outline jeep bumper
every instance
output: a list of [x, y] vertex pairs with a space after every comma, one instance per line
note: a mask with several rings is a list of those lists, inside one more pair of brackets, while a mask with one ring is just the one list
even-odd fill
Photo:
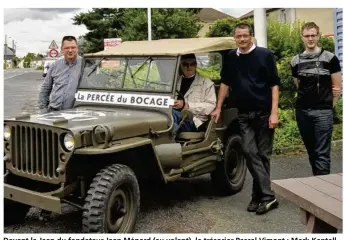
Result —
[[4, 183], [4, 198], [7, 199], [25, 204], [31, 206], [37, 207], [45, 210], [50, 211], [57, 213], [62, 213], [62, 211], [61, 202], [59, 198], [48, 195], [18, 187]]

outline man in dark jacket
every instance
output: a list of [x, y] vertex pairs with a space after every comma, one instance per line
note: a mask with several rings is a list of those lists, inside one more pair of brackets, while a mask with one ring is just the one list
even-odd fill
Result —
[[277, 69], [273, 53], [266, 48], [258, 47], [253, 43], [251, 26], [247, 24], [239, 24], [234, 27], [233, 34], [238, 48], [229, 52], [225, 59], [221, 74], [222, 82], [218, 94], [218, 99], [216, 108], [211, 115], [217, 123], [220, 116], [222, 104], [227, 93], [230, 87], [238, 109], [238, 117], [243, 143], [245, 157], [247, 162], [247, 166], [253, 178], [253, 183], [252, 198], [247, 208], [248, 212], [256, 212], [256, 214], [264, 214], [278, 206], [278, 203], [271, 188], [270, 173], [270, 158], [272, 151], [274, 129], [278, 123], [278, 112], [279, 90], [280, 80], [277, 73]]

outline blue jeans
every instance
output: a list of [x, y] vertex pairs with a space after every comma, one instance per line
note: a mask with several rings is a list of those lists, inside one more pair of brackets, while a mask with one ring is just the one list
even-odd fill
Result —
[[[198, 132], [198, 130], [193, 121], [188, 119], [185, 119], [183, 123], [178, 131], [181, 132]], [[176, 131], [182, 119], [181, 114], [182, 113], [178, 111], [174, 109], [173, 108], [172, 115], [173, 113], [174, 125], [174, 131]]]
[[331, 149], [331, 144], [333, 125], [333, 110], [331, 109], [316, 110], [308, 109], [309, 110], [301, 109], [296, 109], [296, 119], [301, 136], [307, 150], [309, 157], [309, 161], [311, 165], [312, 169], [313, 175], [323, 175], [330, 174], [330, 165], [331, 161], [330, 157]]

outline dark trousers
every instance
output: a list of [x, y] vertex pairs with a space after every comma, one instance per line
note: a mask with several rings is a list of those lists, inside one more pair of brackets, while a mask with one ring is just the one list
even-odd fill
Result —
[[[198, 130], [195, 125], [193, 121], [188, 119], [185, 119], [183, 123], [180, 127], [179, 132], [197, 132]], [[174, 130], [176, 131], [182, 119], [181, 114], [181, 112], [174, 109], [173, 109], [172, 113], [174, 121]]]
[[270, 112], [262, 111], [252, 111], [248, 112], [240, 112], [238, 116], [239, 123], [244, 146], [244, 153], [248, 168], [253, 178], [253, 182], [252, 199], [259, 201], [267, 201], [275, 198], [273, 191], [271, 190], [270, 173], [270, 157], [272, 153], [272, 149], [274, 130], [269, 128], [269, 122]]
[[323, 175], [330, 174], [330, 165], [331, 161], [330, 157], [331, 149], [331, 144], [333, 125], [333, 109], [314, 110], [310, 109], [306, 110], [300, 109], [296, 109], [296, 118], [299, 130], [303, 141], [308, 153], [309, 157], [309, 161], [312, 168], [313, 175]]

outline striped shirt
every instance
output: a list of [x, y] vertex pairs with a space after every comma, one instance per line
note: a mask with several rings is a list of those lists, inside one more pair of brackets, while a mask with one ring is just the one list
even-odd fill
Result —
[[64, 59], [59, 59], [52, 63], [41, 87], [41, 90], [39, 96], [39, 108], [42, 112], [46, 112], [50, 110], [56, 110], [69, 109], [73, 107], [75, 96], [77, 90], [79, 78], [81, 73], [81, 66], [82, 58], [78, 57], [74, 63], [70, 64]]
[[299, 85], [296, 103], [296, 108], [301, 109], [332, 109], [333, 105], [332, 100], [333, 97], [332, 92], [332, 83], [331, 74], [341, 71], [341, 70], [338, 58], [332, 53], [322, 49], [320, 52], [312, 53], [302, 53], [295, 56], [291, 61], [292, 77], [299, 79]]

